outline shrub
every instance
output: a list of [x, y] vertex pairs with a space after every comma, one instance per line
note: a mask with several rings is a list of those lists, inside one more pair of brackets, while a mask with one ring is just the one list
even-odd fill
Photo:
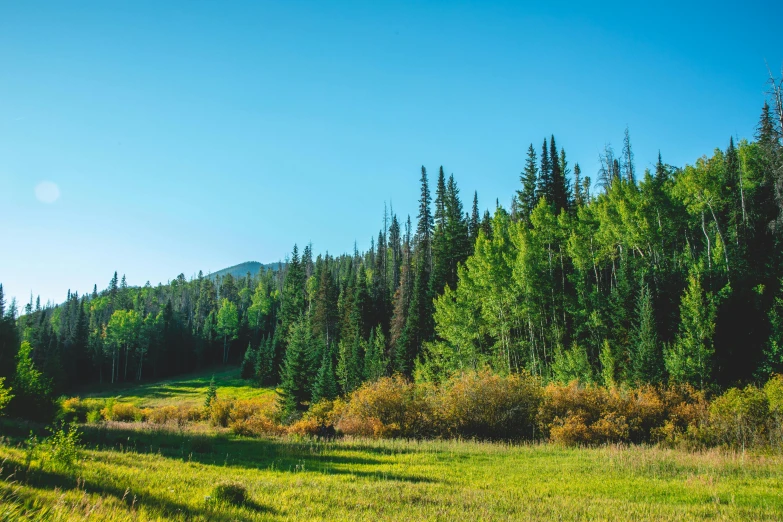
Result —
[[61, 398], [59, 402], [59, 411], [57, 415], [58, 420], [64, 422], [80, 422], [78, 423], [90, 422], [88, 418], [92, 412], [97, 412], [97, 416], [93, 413], [94, 422], [101, 420], [101, 410], [105, 407], [106, 403], [104, 400], [92, 398], [82, 399], [75, 397], [70, 398]]
[[703, 391], [698, 390], [689, 384], [680, 384], [660, 389], [660, 396], [664, 406], [665, 418], [662, 425], [651, 430], [651, 439], [667, 446], [676, 446], [680, 445], [692, 448], [706, 446], [709, 442], [709, 438], [707, 426], [709, 418], [709, 404]]
[[258, 414], [249, 418], [236, 420], [232, 421], [229, 427], [233, 433], [240, 435], [249, 436], [276, 435], [282, 435], [287, 432], [285, 427], [277, 423], [272, 419], [262, 414]]
[[242, 399], [244, 400], [239, 400], [234, 403], [230, 413], [230, 421], [244, 420], [259, 414], [265, 413], [270, 409], [268, 405], [256, 399]]
[[544, 399], [541, 404], [538, 415], [539, 426], [544, 434], [549, 436], [551, 440], [567, 444], [589, 444], [598, 442], [597, 434], [593, 432], [592, 425], [600, 420], [606, 407], [608, 391], [597, 386], [581, 386], [578, 381], [573, 381], [567, 385], [558, 385], [551, 382], [544, 390]]
[[92, 424], [97, 423], [103, 420], [103, 416], [102, 415], [101, 410], [91, 410], [87, 412], [86, 422]]
[[400, 376], [394, 377], [384, 377], [374, 382], [364, 384], [353, 393], [337, 425], [342, 432], [351, 435], [378, 437], [418, 437], [430, 434], [434, 431], [434, 420], [431, 397], [432, 388], [423, 384], [417, 386]]
[[13, 390], [9, 387], [4, 387], [4, 383], [5, 379], [4, 377], [0, 377], [0, 414], [3, 410], [13, 397], [13, 396], [10, 392]]
[[75, 465], [78, 459], [80, 444], [80, 434], [77, 429], [76, 425], [72, 423], [66, 431], [63, 425], [56, 429], [50, 429], [52, 434], [44, 443], [48, 454], [55, 467], [69, 469]]
[[243, 484], [235, 481], [224, 481], [214, 487], [212, 493], [212, 497], [218, 502], [234, 505], [242, 505], [248, 500], [247, 489]]
[[732, 388], [713, 401], [709, 408], [709, 418], [711, 433], [715, 438], [716, 442], [742, 448], [760, 443], [764, 439], [766, 425], [769, 419], [769, 402], [765, 391], [750, 385], [744, 389]]
[[214, 426], [227, 427], [229, 423], [231, 412], [234, 405], [234, 401], [229, 399], [217, 399], [212, 400], [209, 410], [210, 423]]
[[302, 418], [286, 428], [288, 434], [303, 436], [315, 436], [320, 434], [323, 430], [324, 426], [314, 418]]
[[182, 405], [176, 406], [170, 405], [151, 409], [146, 409], [142, 410], [142, 417], [155, 424], [165, 424], [169, 422], [175, 422], [179, 425], [189, 422], [196, 422], [203, 419], [203, 409], [187, 405]]
[[542, 399], [542, 388], [539, 380], [526, 374], [502, 377], [489, 371], [483, 371], [478, 373], [470, 372], [455, 376], [442, 385], [438, 397], [436, 410], [439, 414], [440, 431], [446, 435], [484, 438], [489, 439], [532, 439], [536, 437], [536, 415]]
[[542, 430], [551, 440], [569, 445], [626, 442], [642, 443], [652, 440], [663, 440], [673, 443], [694, 427], [699, 425], [698, 419], [703, 418], [706, 405], [703, 395], [688, 385], [675, 388], [660, 389], [647, 385], [636, 388], [605, 388], [592, 385], [582, 386], [575, 381], [566, 386], [551, 384], [545, 388], [543, 401], [539, 410], [538, 421]]
[[103, 417], [108, 420], [122, 422], [127, 422], [142, 421], [142, 413], [140, 409], [132, 404], [128, 403], [121, 403], [117, 402], [106, 406], [102, 411]]
[[323, 399], [310, 406], [309, 410], [304, 414], [303, 418], [308, 420], [312, 419], [324, 426], [332, 426], [336, 425], [343, 413], [347, 404], [344, 400], [338, 398], [333, 400]]
[[766, 394], [769, 405], [769, 411], [768, 430], [769, 442], [771, 445], [779, 447], [783, 444], [783, 375], [777, 374], [771, 377], [764, 387], [764, 393]]

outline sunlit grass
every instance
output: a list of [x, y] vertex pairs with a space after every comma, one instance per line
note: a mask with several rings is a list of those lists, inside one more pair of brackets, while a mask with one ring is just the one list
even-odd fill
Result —
[[[512, 445], [457, 441], [375, 441], [361, 440], [326, 442], [286, 439], [257, 439], [174, 430], [134, 429], [131, 424], [106, 427], [85, 427], [85, 439], [90, 447], [73, 473], [54, 472], [32, 461], [29, 473], [19, 472], [17, 486], [5, 482], [2, 488], [6, 494], [16, 487], [16, 498], [31, 506], [45, 507], [62, 519], [81, 520], [88, 512], [101, 519], [143, 520], [157, 517], [205, 520], [553, 520], [679, 520], [709, 518], [719, 520], [776, 520], [783, 517], [783, 461], [781, 457], [718, 452], [691, 453], [648, 447], [565, 448], [552, 445]], [[209, 498], [216, 484], [227, 479], [246, 485], [251, 503], [242, 507], [217, 504]], [[0, 446], [6, 476], [16, 467], [25, 468], [25, 453], [20, 447]]]
[[241, 399], [267, 397], [271, 400], [275, 397], [272, 389], [255, 387], [239, 377], [239, 370], [235, 367], [217, 369], [170, 379], [137, 385], [129, 384], [128, 386], [96, 391], [86, 391], [81, 397], [107, 398], [112, 397], [118, 397], [124, 402], [129, 402], [141, 408], [149, 408], [172, 405], [198, 406], [204, 403], [211, 378], [214, 375], [219, 397], [226, 398]]
[[[516, 445], [467, 441], [346, 440], [326, 441], [291, 438], [245, 438], [205, 423], [168, 424], [104, 422], [82, 426], [84, 447], [79, 462], [71, 471], [52, 465], [43, 453], [26, 453], [24, 442], [30, 427], [6, 421], [0, 429], [7, 438], [0, 437], [0, 520], [40, 519], [49, 520], [225, 520], [692, 520], [783, 520], [783, 456], [758, 453], [728, 453], [717, 450], [693, 453], [646, 446], [585, 448], [567, 448], [552, 444]], [[92, 391], [91, 397], [117, 397], [143, 407], [202, 405], [213, 371], [109, 392]], [[273, 390], [256, 388], [239, 379], [236, 368], [214, 372], [219, 397], [275, 399]], [[250, 501], [239, 507], [214, 499], [215, 486], [228, 480], [245, 486]]]

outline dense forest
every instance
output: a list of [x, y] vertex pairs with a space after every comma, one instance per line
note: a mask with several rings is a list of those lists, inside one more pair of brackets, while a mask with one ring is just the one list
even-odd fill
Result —
[[157, 378], [218, 364], [241, 364], [242, 377], [278, 387], [286, 411], [305, 410], [310, 402], [351, 392], [366, 381], [393, 374], [435, 383], [463, 369], [489, 368], [501, 374], [528, 372], [546, 380], [594, 382], [609, 386], [642, 383], [684, 382], [706, 390], [763, 379], [783, 369], [783, 155], [781, 90], [773, 90], [772, 105], [764, 104], [754, 141], [729, 139], [711, 154], [683, 167], [667, 165], [660, 154], [654, 168], [638, 172], [628, 130], [618, 153], [607, 145], [594, 181], [572, 165], [553, 135], [528, 148], [518, 188], [508, 208], [496, 203], [493, 213], [480, 211], [477, 193], [465, 207], [455, 178], [439, 169], [432, 188], [427, 170], [421, 168], [418, 215], [404, 219], [384, 208], [383, 226], [366, 252], [316, 256], [309, 245], [292, 251], [285, 263], [240, 277], [179, 276], [166, 285], [131, 287], [116, 272], [106, 288], [83, 295], [70, 292], [64, 304], [43, 306], [33, 298], [20, 310], [15, 300], [5, 301], [0, 287], [0, 375], [14, 390], [8, 412], [24, 416], [59, 395], [89, 383], [111, 384]]

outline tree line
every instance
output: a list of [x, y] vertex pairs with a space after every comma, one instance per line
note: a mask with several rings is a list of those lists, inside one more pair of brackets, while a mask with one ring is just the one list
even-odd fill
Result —
[[115, 273], [106, 289], [81, 296], [71, 292], [63, 304], [44, 306], [31, 298], [20, 315], [16, 302], [6, 303], [0, 287], [0, 376], [13, 386], [17, 413], [39, 395], [54, 396], [90, 382], [114, 383], [159, 378], [216, 364], [241, 362], [242, 377], [279, 388], [286, 412], [303, 411], [313, 401], [349, 393], [366, 381], [396, 374], [415, 380], [442, 381], [460, 370], [488, 368], [502, 374], [529, 372], [546, 380], [594, 382], [601, 384], [687, 382], [703, 389], [762, 379], [783, 369], [783, 264], [780, 257], [783, 228], [783, 108], [764, 105], [754, 141], [734, 141], [682, 168], [664, 163], [660, 154], [654, 167], [638, 174], [627, 129], [620, 153], [605, 147], [595, 185], [549, 136], [539, 148], [530, 144], [512, 204], [481, 213], [475, 191], [469, 211], [464, 207], [456, 179], [439, 168], [432, 195], [427, 169], [421, 168], [418, 213], [414, 223], [385, 208], [382, 227], [366, 252], [315, 256], [310, 245], [294, 248], [285, 264], [241, 277], [179, 276], [166, 285], [131, 287]]

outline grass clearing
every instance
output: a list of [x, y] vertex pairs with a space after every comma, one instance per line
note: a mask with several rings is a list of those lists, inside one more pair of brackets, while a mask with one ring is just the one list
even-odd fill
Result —
[[[144, 428], [116, 423], [104, 426], [84, 426], [84, 439], [89, 448], [75, 470], [67, 474], [34, 460], [27, 467], [25, 450], [12, 444], [0, 445], [0, 457], [5, 478], [16, 469], [15, 484], [6, 478], [0, 489], [28, 507], [46, 508], [50, 517], [78, 521], [89, 515], [108, 520], [146, 520], [162, 518], [181, 520], [503, 520], [513, 519], [626, 520], [779, 520], [783, 515], [783, 458], [776, 456], [725, 453], [715, 450], [696, 454], [651, 447], [566, 448], [553, 445], [511, 445], [462, 441], [345, 440], [332, 442], [288, 439], [253, 439], [224, 434]], [[215, 485], [229, 480], [246, 486], [249, 502], [237, 506], [211, 501]]]
[[[606, 446], [595, 448], [568, 448], [552, 444], [508, 444], [453, 440], [429, 441], [347, 439], [330, 441], [294, 437], [249, 438], [201, 423], [161, 424], [130, 422], [102, 422], [80, 426], [83, 448], [75, 466], [57, 466], [45, 449], [30, 451], [24, 443], [31, 426], [6, 421], [0, 425], [0, 520], [271, 520], [705, 520], [780, 520], [783, 516], [783, 456], [760, 453], [733, 453], [716, 449], [693, 453], [647, 446]], [[128, 388], [120, 393], [123, 399], [144, 408], [203, 402], [212, 372]], [[243, 399], [262, 396], [274, 400], [274, 391], [247, 386], [234, 369], [215, 373], [219, 397]], [[220, 499], [220, 484], [228, 484], [244, 494]], [[119, 394], [92, 392], [91, 397], [107, 397]]]
[[82, 394], [82, 398], [106, 398], [115, 397], [125, 402], [129, 402], [140, 408], [150, 408], [175, 405], [199, 406], [203, 404], [213, 374], [218, 388], [218, 397], [223, 398], [240, 399], [268, 397], [271, 402], [275, 397], [274, 390], [252, 386], [239, 377], [239, 370], [235, 367], [217, 369], [191, 374], [181, 377], [137, 385], [131, 384], [124, 387], [107, 390], [88, 390]]

